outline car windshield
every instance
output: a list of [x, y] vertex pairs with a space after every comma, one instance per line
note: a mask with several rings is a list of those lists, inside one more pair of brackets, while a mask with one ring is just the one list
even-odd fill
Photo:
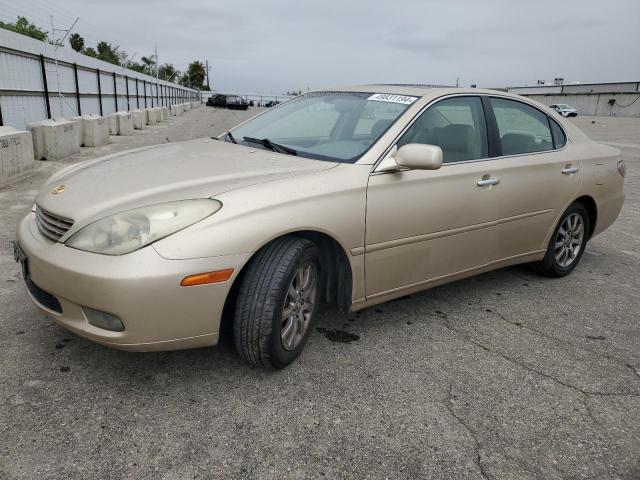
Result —
[[[311, 92], [279, 105], [257, 117], [231, 130], [233, 137], [238, 143], [297, 155], [303, 157], [349, 163], [357, 161], [387, 130], [418, 97], [370, 92]], [[289, 148], [288, 152], [277, 146]]]

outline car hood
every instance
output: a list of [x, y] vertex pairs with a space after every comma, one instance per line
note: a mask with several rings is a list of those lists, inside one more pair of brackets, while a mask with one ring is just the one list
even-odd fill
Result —
[[[257, 184], [325, 170], [339, 164], [281, 154], [210, 139], [200, 139], [186, 142], [171, 143], [129, 151], [74, 165], [60, 172], [49, 179], [36, 198], [36, 203], [42, 208], [52, 213], [75, 220], [73, 231], [99, 218], [130, 209], [153, 204], [178, 200], [212, 197], [221, 193]], [[54, 189], [59, 190], [64, 185], [63, 192], [53, 193]]]

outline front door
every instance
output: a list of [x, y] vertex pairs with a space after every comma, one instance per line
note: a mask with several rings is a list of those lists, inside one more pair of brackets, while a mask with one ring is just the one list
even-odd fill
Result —
[[498, 259], [498, 225], [501, 219], [500, 205], [506, 200], [502, 194], [497, 160], [490, 159], [484, 110], [480, 97], [473, 96], [457, 96], [444, 99], [431, 106], [417, 118], [398, 141], [397, 147], [410, 143], [422, 143], [440, 146], [443, 151], [443, 166], [437, 171], [414, 170], [391, 173], [374, 173], [370, 176], [367, 195], [365, 272], [367, 300], [416, 287], [488, 264]]

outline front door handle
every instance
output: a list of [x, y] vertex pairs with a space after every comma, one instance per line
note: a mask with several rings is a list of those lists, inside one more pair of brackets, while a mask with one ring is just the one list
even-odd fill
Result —
[[573, 167], [567, 166], [562, 170], [562, 174], [569, 175], [577, 172], [578, 170], [578, 168], [577, 167]]
[[487, 186], [496, 185], [500, 183], [500, 179], [498, 178], [490, 178], [486, 179], [482, 179], [477, 181], [477, 185], [480, 186]]

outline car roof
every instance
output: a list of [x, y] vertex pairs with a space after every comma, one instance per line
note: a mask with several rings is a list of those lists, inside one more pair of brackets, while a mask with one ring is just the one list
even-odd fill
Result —
[[443, 86], [437, 86], [410, 84], [372, 84], [368, 85], [352, 85], [322, 89], [316, 91], [339, 91], [383, 93], [424, 97], [439, 96], [464, 93], [473, 94], [497, 94], [516, 97], [518, 96], [505, 92], [496, 90], [473, 88], [466, 88]]

